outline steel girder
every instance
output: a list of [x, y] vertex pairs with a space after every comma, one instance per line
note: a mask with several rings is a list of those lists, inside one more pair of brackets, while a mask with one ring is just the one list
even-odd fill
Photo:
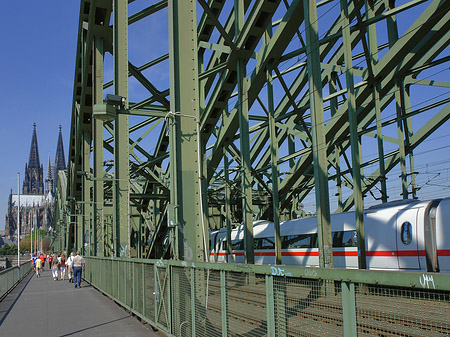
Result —
[[[308, 19], [305, 12], [311, 1], [243, 1], [236, 10], [232, 2], [216, 0], [189, 2], [190, 10], [179, 6], [178, 1], [159, 1], [149, 5], [143, 1], [123, 1], [121, 10], [124, 36], [114, 49], [113, 0], [81, 0], [75, 75], [67, 190], [72, 238], [67, 247], [84, 248], [87, 229], [96, 244], [88, 247], [92, 254], [110, 255], [114, 246], [128, 246], [123, 255], [160, 257], [166, 254], [181, 257], [185, 253], [182, 242], [185, 229], [193, 230], [190, 240], [201, 250], [195, 254], [199, 260], [209, 244], [196, 242], [203, 229], [202, 219], [210, 220], [210, 227], [243, 222], [249, 225], [253, 217], [286, 219], [301, 215], [298, 204], [316, 194], [317, 206], [329, 205], [332, 210], [348, 210], [355, 205], [355, 185], [362, 196], [372, 193], [387, 202], [386, 174], [399, 171], [402, 177], [403, 197], [416, 196], [413, 153], [436, 129], [448, 121], [448, 98], [434, 98], [427, 90], [417, 96], [416, 86], [449, 88], [449, 83], [437, 73], [449, 60], [450, 25], [449, 0], [403, 2], [397, 6], [391, 1], [320, 1], [312, 10], [318, 19]], [[93, 119], [94, 105], [112, 105], [104, 98], [107, 92], [126, 98], [126, 106], [113, 106], [116, 115], [111, 120], [105, 115]], [[196, 26], [196, 49], [173, 37], [191, 29]], [[188, 197], [178, 198], [187, 188], [187, 178], [202, 201], [190, 207]], [[180, 111], [174, 99], [191, 89], [199, 87], [188, 95], [195, 104]], [[194, 210], [195, 214], [181, 231], [172, 231], [170, 221], [179, 226], [178, 217]], [[329, 203], [328, 187], [332, 180], [338, 185], [338, 206]], [[307, 36], [311, 23], [317, 27], [317, 47], [311, 48]], [[121, 77], [112, 79], [111, 54], [121, 66]], [[146, 25], [167, 27], [159, 40]], [[330, 231], [327, 221], [330, 212], [324, 209], [324, 234]], [[176, 72], [183, 71], [193, 82], [188, 85]], [[319, 90], [323, 100], [313, 104], [310, 100]], [[197, 117], [190, 124], [176, 112]], [[175, 26], [186, 14], [191, 16], [191, 22]], [[111, 165], [112, 156], [120, 150], [125, 153]], [[366, 145], [366, 139], [375, 139], [378, 146]], [[132, 83], [128, 92], [115, 88]], [[160, 79], [170, 70], [172, 75], [170, 81]], [[429, 105], [418, 108], [414, 106], [429, 100]], [[183, 56], [195, 61], [196, 67], [186, 61]], [[117, 133], [119, 118], [125, 121]], [[169, 6], [175, 10], [169, 20]], [[317, 78], [314, 86], [309, 85], [312, 78]], [[167, 245], [167, 234], [174, 240]], [[135, 54], [145, 48], [144, 56]], [[320, 171], [323, 182], [316, 181]], [[360, 160], [360, 170], [354, 165]]]

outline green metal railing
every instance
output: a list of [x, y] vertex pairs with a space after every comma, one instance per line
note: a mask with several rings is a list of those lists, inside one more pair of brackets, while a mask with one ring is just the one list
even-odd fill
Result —
[[31, 262], [24, 262], [20, 264], [20, 268], [17, 266], [13, 267], [0, 271], [0, 301], [31, 271]]
[[86, 261], [85, 280], [152, 325], [172, 336], [358, 336], [372, 335], [381, 336], [393, 335], [400, 336], [445, 336], [450, 334], [450, 275], [433, 273], [348, 270], [232, 264], [192, 263], [178, 261], [127, 259], [88, 257]]

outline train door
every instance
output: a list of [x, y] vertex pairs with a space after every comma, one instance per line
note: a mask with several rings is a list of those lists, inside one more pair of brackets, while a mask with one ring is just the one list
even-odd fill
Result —
[[404, 209], [399, 211], [397, 215], [396, 228], [397, 257], [399, 269], [419, 269], [419, 258], [417, 234], [417, 221], [418, 209], [412, 208], [414, 209]]

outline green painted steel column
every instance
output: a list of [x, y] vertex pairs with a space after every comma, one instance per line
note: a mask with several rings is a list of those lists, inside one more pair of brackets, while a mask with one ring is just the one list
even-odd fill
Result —
[[[343, 210], [342, 185], [342, 181], [340, 163], [340, 149], [339, 145], [335, 145], [334, 148], [335, 160], [336, 180], [337, 192], [338, 206], [336, 212], [341, 213]], [[337, 83], [338, 77], [336, 72], [332, 72], [328, 83], [329, 85], [329, 91], [331, 95], [337, 92]], [[338, 105], [338, 101], [337, 97], [333, 97], [330, 101], [330, 111], [331, 117], [334, 117], [337, 112], [339, 107]]]
[[199, 91], [198, 74], [196, 1], [178, 1], [172, 0], [168, 2], [169, 14], [169, 52], [170, 74], [170, 119], [172, 124], [170, 142], [171, 194], [171, 209], [169, 209], [169, 221], [178, 227], [179, 242], [178, 249], [179, 258], [191, 261], [203, 261], [207, 258], [206, 245], [206, 234], [203, 225], [202, 205], [200, 177], [201, 171], [199, 137]]
[[406, 161], [406, 156], [405, 141], [402, 118], [404, 114], [403, 111], [404, 107], [403, 100], [403, 95], [400, 94], [403, 89], [403, 81], [400, 79], [397, 83], [397, 89], [395, 92], [396, 107], [397, 119], [397, 130], [398, 140], [400, 159], [400, 163], [401, 175], [400, 175], [402, 187], [402, 192], [401, 194], [403, 199], [408, 199], [408, 186], [407, 182]]
[[336, 212], [340, 213], [343, 212], [343, 208], [342, 187], [342, 181], [340, 163], [340, 148], [339, 146], [335, 146], [335, 155], [336, 175], [336, 180], [338, 199], [338, 206]]
[[279, 172], [278, 161], [279, 157], [277, 136], [275, 126], [276, 123], [275, 118], [275, 113], [273, 97], [273, 85], [271, 71], [267, 69], [267, 93], [268, 97], [269, 125], [270, 148], [271, 158], [271, 167], [272, 189], [273, 220], [274, 224], [275, 250], [275, 264], [282, 264], [280, 228], [279, 195], [278, 191], [279, 187]]
[[[397, 79], [397, 84], [395, 94], [396, 107], [397, 119], [397, 130], [399, 150], [400, 160], [400, 165], [401, 175], [400, 175], [402, 187], [402, 194], [403, 199], [407, 199], [408, 197], [407, 179], [406, 164], [406, 158], [405, 147], [403, 130], [402, 121], [402, 112], [403, 106], [402, 101], [402, 97], [400, 93], [403, 89], [403, 79]], [[386, 22], [387, 26], [389, 47], [392, 48], [398, 39], [398, 33], [396, 15], [391, 15], [386, 18]], [[386, 10], [395, 8], [395, 4], [394, 1], [386, 1]]]
[[[103, 120], [93, 118], [93, 190], [93, 217], [92, 250], [91, 255], [107, 256], [105, 250], [105, 235], [104, 230], [103, 207], [104, 198], [103, 185]], [[94, 80], [93, 84], [94, 98], [94, 104], [103, 104], [103, 60], [104, 56], [103, 43], [103, 38], [96, 37], [94, 41]]]
[[90, 243], [85, 241], [89, 240], [91, 225], [91, 201], [90, 188], [91, 182], [89, 178], [90, 167], [91, 139], [92, 138], [91, 131], [83, 131], [83, 161], [82, 192], [83, 198], [81, 206], [82, 208], [82, 212], [81, 217], [82, 221], [81, 236], [81, 246], [78, 247], [83, 255], [90, 255], [89, 247]]
[[[414, 157], [412, 149], [409, 152], [409, 162], [411, 181], [411, 194], [413, 199], [417, 199], [417, 195], [416, 182], [415, 178], [416, 174], [414, 167]], [[413, 129], [412, 122], [411, 118], [405, 116], [404, 121], [406, 137], [406, 143], [409, 147], [410, 143], [410, 139], [413, 135]], [[411, 112], [410, 88], [406, 85], [403, 92], [404, 98], [403, 100], [405, 105], [404, 110], [405, 108], [405, 115]]]
[[[252, 181], [250, 155], [249, 122], [248, 113], [248, 83], [246, 75], [246, 65], [242, 59], [237, 59], [237, 66], [238, 88], [238, 107], [240, 138], [241, 174], [242, 198], [242, 206], [244, 230], [244, 238], [245, 262], [249, 264], [254, 264], [253, 219], [252, 186]], [[235, 14], [235, 26], [236, 36], [238, 37], [244, 24], [244, 1], [235, 0], [234, 4]]]
[[231, 191], [230, 187], [229, 168], [228, 150], [226, 146], [224, 149], [224, 166], [225, 188], [225, 219], [226, 225], [227, 253], [226, 258], [227, 256], [227, 262], [233, 262], [234, 260], [232, 253], [231, 236], [231, 230], [232, 232], [231, 223]]
[[312, 129], [312, 142], [314, 169], [316, 203], [318, 232], [319, 254], [319, 263], [320, 267], [329, 268], [333, 267], [332, 246], [328, 185], [328, 167], [326, 150], [326, 143], [324, 125], [323, 102], [321, 78], [320, 59], [318, 37], [318, 30], [317, 9], [315, 0], [304, 0], [305, 21], [307, 45], [307, 64], [309, 87], [309, 93]]
[[[114, 192], [113, 196], [114, 214], [114, 250], [115, 256], [129, 257], [129, 160], [129, 129], [128, 116], [124, 114], [117, 114], [114, 123]], [[126, 98], [124, 109], [128, 108], [128, 0], [114, 0], [113, 7], [113, 20], [114, 78], [114, 94]]]
[[[384, 157], [384, 152], [381, 117], [381, 108], [380, 85], [378, 81], [372, 78], [373, 84], [373, 95], [376, 119], [377, 137], [378, 153], [380, 172], [381, 199], [383, 203], [387, 201], [388, 197], [387, 194], [386, 173]], [[368, 46], [370, 61], [370, 65], [372, 69], [375, 69], [378, 62], [378, 48], [376, 32], [376, 25], [372, 24], [367, 26]], [[372, 1], [366, 0], [365, 4], [366, 10], [366, 20], [372, 19], [375, 16], [374, 11], [374, 2]]]
[[81, 203], [77, 203], [75, 207], [76, 211], [76, 229], [76, 233], [75, 237], [76, 241], [74, 245], [75, 249], [78, 250], [82, 251], [83, 243], [83, 237], [84, 225], [83, 220], [82, 205]]
[[355, 203], [356, 228], [358, 233], [358, 256], [359, 268], [366, 269], [365, 240], [363, 218], [363, 200], [361, 178], [360, 151], [360, 143], [358, 135], [358, 127], [356, 113], [357, 115], [354, 89], [354, 85], [350, 31], [350, 24], [347, 1], [341, 0], [341, 17], [344, 53], [347, 93], [347, 106], [349, 118], [350, 139], [352, 158], [353, 192]]

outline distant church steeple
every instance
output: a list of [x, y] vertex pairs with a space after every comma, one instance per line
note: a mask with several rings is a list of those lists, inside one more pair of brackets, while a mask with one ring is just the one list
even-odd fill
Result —
[[31, 194], [44, 195], [44, 190], [43, 167], [40, 163], [39, 152], [37, 138], [36, 127], [36, 123], [34, 123], [34, 128], [33, 132], [31, 145], [28, 165], [25, 166], [25, 176], [23, 188], [23, 194]]
[[63, 141], [62, 132], [62, 128], [60, 124], [59, 129], [59, 133], [56, 153], [55, 162], [56, 169], [57, 171], [66, 169], [66, 165], [64, 151]]
[[59, 129], [59, 133], [56, 152], [55, 163], [52, 165], [50, 161], [50, 156], [49, 154], [48, 167], [46, 183], [47, 186], [46, 193], [51, 192], [54, 196], [56, 192], [56, 187], [58, 176], [58, 171], [67, 169], [66, 167], [63, 142], [62, 133], [62, 128], [60, 124]]
[[54, 181], [53, 172], [53, 166], [51, 163], [50, 157], [50, 153], [49, 152], [48, 158], [47, 173], [47, 177], [45, 181], [46, 183], [46, 189], [45, 193], [48, 194], [49, 192], [53, 193], [52, 188], [53, 190], [53, 179]]

